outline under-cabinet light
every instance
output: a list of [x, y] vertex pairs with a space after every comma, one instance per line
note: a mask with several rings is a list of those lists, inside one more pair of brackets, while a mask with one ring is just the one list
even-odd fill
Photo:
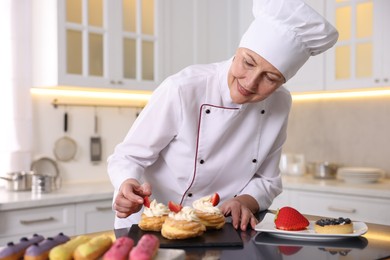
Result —
[[31, 88], [31, 94], [39, 96], [44, 96], [53, 98], [52, 104], [56, 106], [62, 105], [77, 106], [99, 106], [138, 107], [144, 107], [149, 100], [151, 93], [150, 91], [138, 91], [122, 90], [100, 89], [84, 89], [55, 87], [57, 88]]
[[127, 99], [132, 100], [134, 99], [142, 101], [148, 101], [150, 97], [151, 92], [147, 91], [139, 91], [113, 90], [101, 89], [103, 90], [95, 89], [80, 89], [52, 88], [31, 88], [31, 93], [38, 95], [47, 95], [62, 96], [83, 98], [87, 98], [110, 99]]
[[[60, 87], [56, 88], [31, 88], [31, 93], [36, 95], [77, 98], [87, 100], [95, 99], [100, 100], [105, 100], [105, 102], [120, 100], [141, 103], [147, 103], [150, 98], [152, 91], [113, 90], [109, 89], [93, 89], [63, 88]], [[336, 91], [332, 92], [330, 91], [318, 92], [296, 93], [292, 93], [292, 101], [328, 99], [348, 99], [374, 97], [390, 97], [390, 88], [382, 88], [380, 89], [366, 89], [355, 91]]]
[[367, 89], [355, 91], [337, 91], [331, 92], [329, 91], [323, 92], [293, 93], [292, 96], [293, 101], [307, 100], [330, 99], [352, 99], [357, 98], [380, 97], [390, 97], [390, 89], [386, 88], [387, 89]]

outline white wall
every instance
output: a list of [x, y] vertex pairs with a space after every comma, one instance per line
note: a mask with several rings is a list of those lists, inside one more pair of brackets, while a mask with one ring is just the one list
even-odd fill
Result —
[[293, 103], [292, 109], [289, 120], [288, 133], [288, 137], [284, 148], [284, 152], [301, 153], [305, 154], [307, 161], [329, 161], [339, 163], [345, 166], [362, 167], [374, 167], [384, 169], [389, 176], [390, 170], [390, 122], [389, 118], [390, 112], [390, 97], [364, 97], [362, 98], [335, 100], [299, 101]]
[[[390, 174], [390, 165], [389, 161], [390, 147], [390, 97], [378, 97], [347, 100], [332, 100], [298, 101], [293, 103], [289, 121], [288, 136], [283, 152], [300, 153], [305, 154], [307, 161], [332, 161], [348, 166], [373, 167], [381, 168]], [[89, 159], [89, 139], [93, 133], [93, 125], [94, 107], [67, 107], [70, 119], [69, 126], [69, 135], [77, 141], [79, 149], [76, 159], [70, 162], [58, 162], [64, 182], [95, 181], [108, 181], [105, 159], [99, 165], [93, 165]], [[56, 140], [64, 135], [63, 130], [63, 121], [64, 107], [55, 108], [50, 104], [55, 97], [33, 96], [34, 120], [34, 141], [35, 159], [41, 156], [48, 156], [54, 158], [52, 150]], [[136, 117], [137, 110], [128, 108], [98, 108], [99, 124], [100, 135], [103, 143], [103, 157], [107, 158], [113, 151], [116, 144], [121, 142]]]
[[[108, 176], [106, 170], [107, 166], [106, 159], [113, 151], [115, 145], [122, 141], [136, 117], [137, 109], [129, 108], [108, 108], [100, 107], [96, 108], [99, 123], [98, 126], [99, 134], [102, 140], [103, 154], [103, 160], [98, 164], [92, 164], [90, 161], [89, 147], [90, 137], [94, 135], [94, 123], [95, 107], [66, 107], [69, 117], [69, 126], [68, 135], [76, 141], [78, 146], [78, 151], [74, 160], [67, 162], [58, 162], [63, 182], [102, 181], [108, 180]], [[65, 107], [54, 108], [51, 104], [52, 100], [57, 97], [51, 96], [41, 96], [33, 95], [34, 138], [33, 150], [35, 151], [33, 160], [44, 156], [54, 159], [53, 148], [56, 140], [64, 136], [63, 125], [63, 116], [65, 111]]]

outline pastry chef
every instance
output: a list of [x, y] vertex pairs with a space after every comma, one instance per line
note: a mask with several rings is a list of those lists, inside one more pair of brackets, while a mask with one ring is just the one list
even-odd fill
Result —
[[293, 77], [309, 57], [324, 52], [335, 44], [339, 35], [334, 27], [304, 2], [297, 0], [253, 0], [254, 19], [243, 36], [234, 56], [227, 61], [205, 65], [193, 65], [169, 77], [158, 86], [147, 105], [138, 117], [122, 142], [116, 146], [114, 153], [108, 159], [108, 174], [115, 189], [113, 208], [116, 212], [115, 228], [127, 227], [139, 222], [144, 196], [151, 196], [159, 202], [166, 204], [170, 201], [190, 206], [194, 200], [217, 192], [221, 199], [219, 206], [225, 216], [231, 216], [233, 226], [237, 229], [245, 230], [249, 227], [254, 228], [257, 223], [254, 213], [267, 209], [275, 197], [283, 191], [279, 163], [283, 144], [286, 139], [286, 131], [292, 96], [283, 84]]

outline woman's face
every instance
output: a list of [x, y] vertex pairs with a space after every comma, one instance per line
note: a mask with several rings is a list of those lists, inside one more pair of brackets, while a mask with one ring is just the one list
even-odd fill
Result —
[[238, 48], [228, 74], [228, 83], [231, 97], [233, 102], [239, 104], [259, 102], [265, 99], [285, 82], [283, 75], [272, 65], [258, 54], [246, 48]]

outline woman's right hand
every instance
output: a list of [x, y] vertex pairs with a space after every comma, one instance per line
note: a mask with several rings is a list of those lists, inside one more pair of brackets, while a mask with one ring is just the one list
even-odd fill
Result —
[[119, 189], [119, 191], [115, 199], [113, 207], [116, 212], [116, 216], [119, 218], [125, 218], [141, 210], [142, 206], [144, 202], [144, 197], [151, 195], [151, 188], [150, 184], [146, 183], [141, 184], [135, 179], [128, 179], [122, 183]]

